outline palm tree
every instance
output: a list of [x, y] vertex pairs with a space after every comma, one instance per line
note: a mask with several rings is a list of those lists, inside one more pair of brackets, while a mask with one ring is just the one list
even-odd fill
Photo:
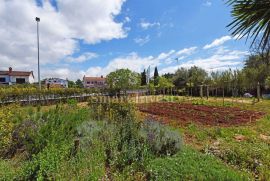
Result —
[[265, 47], [268, 41], [269, 43], [270, 39], [270, 1], [268, 0], [227, 0], [227, 4], [232, 5], [232, 12], [233, 20], [228, 26], [232, 32], [232, 35], [240, 39], [244, 37], [251, 38], [253, 38], [252, 45], [258, 37], [258, 36], [262, 38], [260, 38], [260, 46]]

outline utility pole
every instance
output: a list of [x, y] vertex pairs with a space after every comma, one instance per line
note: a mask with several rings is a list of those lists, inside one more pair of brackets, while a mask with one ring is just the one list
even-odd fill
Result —
[[35, 19], [37, 23], [37, 41], [38, 55], [38, 78], [39, 86], [39, 90], [41, 90], [41, 86], [40, 75], [40, 67], [39, 52], [39, 25], [40, 19], [41, 18], [37, 17]]

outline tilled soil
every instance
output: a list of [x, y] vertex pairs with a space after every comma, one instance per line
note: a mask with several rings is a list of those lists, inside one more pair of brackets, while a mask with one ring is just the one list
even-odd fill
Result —
[[168, 124], [172, 123], [182, 125], [193, 122], [199, 123], [205, 125], [210, 125], [214, 126], [217, 125], [222, 126], [241, 125], [247, 123], [253, 122], [259, 119], [265, 115], [265, 113], [256, 111], [247, 110], [243, 110], [239, 108], [235, 107], [222, 107], [202, 105], [195, 105], [183, 103], [176, 103], [162, 102], [164, 103], [159, 103], [139, 104], [138, 107], [141, 112], [149, 114], [153, 117], [158, 118], [162, 117], [162, 119], [158, 119], [164, 124]]

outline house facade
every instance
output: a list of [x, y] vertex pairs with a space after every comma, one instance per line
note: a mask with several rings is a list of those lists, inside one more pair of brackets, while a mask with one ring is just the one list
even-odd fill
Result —
[[106, 86], [106, 78], [102, 77], [104, 76], [98, 77], [88, 77], [84, 76], [83, 79], [83, 84], [84, 88], [106, 88], [107, 84]]
[[13, 71], [11, 67], [10, 67], [8, 71], [0, 71], [0, 84], [8, 85], [21, 84], [34, 83], [34, 78], [33, 71], [28, 71], [30, 72], [24, 71]]
[[56, 78], [49, 78], [45, 80], [45, 84], [47, 87], [48, 88], [68, 88], [68, 81], [64, 79]]

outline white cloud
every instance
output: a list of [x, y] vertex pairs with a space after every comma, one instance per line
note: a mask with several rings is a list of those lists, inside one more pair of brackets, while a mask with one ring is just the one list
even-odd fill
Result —
[[134, 42], [140, 45], [141, 46], [142, 46], [150, 41], [150, 36], [148, 35], [145, 37], [138, 37], [134, 39]]
[[208, 49], [219, 46], [232, 39], [231, 36], [224, 36], [220, 38], [215, 40], [211, 43], [204, 46], [203, 49]]
[[[175, 55], [176, 57], [176, 53], [180, 53], [173, 50], [169, 50], [168, 52], [163, 52], [156, 56], [152, 56], [142, 57], [138, 55], [138, 54], [134, 52], [122, 57], [118, 57], [110, 61], [107, 66], [103, 67], [98, 67], [100, 66], [89, 68], [85, 73], [85, 75], [90, 76], [97, 76], [106, 75], [113, 71], [117, 70], [115, 69], [127, 68], [133, 71], [140, 72], [144, 69], [147, 69], [149, 65], [150, 66], [152, 67], [159, 66], [166, 64], [166, 65], [171, 64], [174, 60]], [[190, 47], [192, 48], [187, 48], [180, 50], [183, 52], [179, 52], [184, 55], [185, 55], [185, 57], [191, 54], [192, 54], [192, 52], [196, 50], [196, 47]]]
[[128, 23], [132, 21], [131, 20], [129, 17], [125, 17], [124, 22], [124, 23]]
[[166, 59], [175, 53], [175, 50], [170, 50], [169, 52], [165, 53], [164, 52], [160, 54], [159, 55], [157, 58], [157, 59], [162, 60], [162, 59]]
[[[150, 65], [152, 68], [158, 65], [159, 69], [159, 73], [162, 74], [170, 72], [172, 73], [176, 71], [179, 67], [184, 67], [188, 68], [192, 66], [197, 66], [205, 69], [208, 71], [223, 70], [231, 68], [241, 67], [243, 58], [248, 54], [248, 52], [236, 50], [229, 50], [228, 48], [220, 46], [216, 49], [213, 54], [207, 57], [203, 58], [197, 57], [182, 63], [181, 61], [179, 65], [168, 66], [172, 63], [175, 62], [174, 58], [177, 52], [175, 50], [171, 50], [167, 52], [163, 52], [155, 56], [149, 56], [143, 57], [134, 52], [124, 56], [117, 57], [109, 61], [107, 65], [103, 67], [99, 66], [91, 67], [84, 71], [69, 69], [69, 67], [60, 67], [51, 69], [47, 69], [41, 73], [47, 76], [57, 76], [63, 78], [68, 78], [72, 80], [76, 80], [78, 78], [82, 78], [84, 75], [89, 76], [105, 76], [116, 69], [127, 68], [133, 71], [140, 72], [144, 69], [147, 69]], [[185, 48], [180, 51], [187, 53], [179, 58], [182, 59], [187, 58], [187, 55], [185, 55], [191, 51], [186, 51], [192, 48]]]
[[69, 56], [66, 58], [65, 57], [65, 61], [70, 62], [80, 63], [93, 59], [98, 57], [99, 56], [95, 53], [89, 52], [87, 52], [77, 57]]
[[106, 75], [115, 70], [123, 68], [127, 68], [133, 71], [139, 72], [143, 69], [148, 67], [149, 66], [158, 66], [159, 64], [159, 60], [156, 58], [152, 56], [145, 57], [141, 57], [136, 53], [132, 52], [134, 53], [131, 53], [126, 56], [122, 57], [118, 57], [110, 61], [107, 66], [103, 67], [92, 67], [90, 68], [85, 72], [87, 76], [97, 76]]
[[179, 67], [189, 68], [193, 66], [197, 66], [202, 68], [208, 71], [225, 70], [225, 69], [238, 67], [242, 65], [242, 59], [249, 53], [245, 51], [231, 50], [229, 50], [223, 47], [220, 47], [214, 54], [206, 58], [198, 58], [182, 63], [178, 66], [171, 66], [164, 68], [160, 71], [160, 73], [164, 73], [171, 72], [172, 73], [176, 71]]
[[179, 50], [176, 54], [177, 56], [184, 55], [190, 55], [194, 53], [196, 51], [197, 47], [191, 47], [189, 48], [185, 48], [181, 50]]
[[141, 24], [139, 24], [142, 29], [146, 30], [153, 27], [160, 27], [160, 23], [158, 22], [153, 22], [153, 23], [145, 21], [143, 18], [140, 23]]
[[43, 6], [39, 8], [34, 0], [30, 1], [15, 0], [3, 1], [0, 1], [0, 53], [1, 67], [5, 68], [12, 66], [17, 69], [31, 70], [36, 66], [37, 58], [36, 35], [36, 26], [35, 17], [37, 16], [41, 18], [40, 25], [40, 61], [42, 65], [57, 63], [64, 58], [71, 55], [79, 49], [78, 40], [82, 40], [86, 43], [93, 44], [106, 40], [123, 38], [127, 36], [126, 31], [121, 22], [116, 22], [114, 19], [115, 16], [121, 13], [121, 8], [125, 0], [96, 1], [97, 0], [78, 0], [74, 1], [70, 0], [57, 0], [58, 11], [47, 1], [43, 1]]
[[212, 6], [212, 2], [208, 0], [202, 4], [207, 7], [208, 7]]
[[79, 71], [73, 70], [69, 68], [65, 67], [61, 68], [57, 67], [55, 68], [51, 68], [53, 69], [47, 68], [43, 69], [43, 71], [41, 73], [42, 77], [51, 78], [51, 77], [55, 78], [59, 78], [72, 80], [74, 81], [78, 79], [82, 79], [84, 72], [83, 71]]

